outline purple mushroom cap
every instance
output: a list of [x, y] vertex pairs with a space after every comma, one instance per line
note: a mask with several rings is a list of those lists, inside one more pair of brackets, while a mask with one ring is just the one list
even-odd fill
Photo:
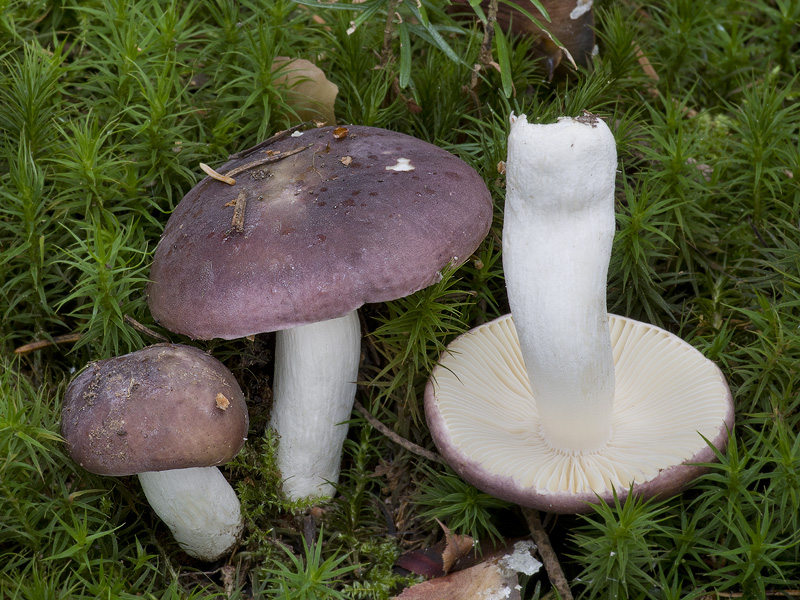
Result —
[[158, 344], [133, 353], [89, 364], [70, 384], [65, 394], [62, 408], [61, 429], [73, 460], [95, 474], [120, 476], [153, 471], [215, 466], [228, 462], [239, 452], [246, 438], [249, 421], [244, 396], [234, 377], [221, 362], [198, 349], [184, 345]]
[[365, 304], [404, 297], [437, 281], [446, 264], [460, 264], [473, 253], [490, 228], [493, 207], [490, 195], [480, 176], [462, 160], [438, 147], [406, 135], [366, 126], [321, 127], [258, 146], [216, 170], [221, 174], [233, 173], [234, 186], [208, 176], [189, 192], [172, 213], [154, 257], [148, 290], [150, 311], [161, 324], [172, 331], [201, 339], [220, 338], [231, 339], [340, 317]]

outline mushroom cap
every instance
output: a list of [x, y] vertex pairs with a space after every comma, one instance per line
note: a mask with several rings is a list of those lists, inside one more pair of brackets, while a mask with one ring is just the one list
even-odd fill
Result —
[[246, 438], [249, 421], [243, 393], [233, 375], [221, 362], [198, 349], [184, 345], [158, 344], [126, 355], [91, 363], [75, 377], [68, 387], [63, 400], [61, 429], [73, 460], [91, 472], [103, 475], [130, 475], [142, 472], [214, 466], [228, 462], [239, 452]]
[[588, 512], [599, 498], [612, 503], [614, 489], [621, 500], [626, 498], [632, 485], [633, 494], [647, 498], [677, 494], [706, 469], [696, 463], [713, 462], [716, 456], [703, 437], [723, 451], [734, 421], [732, 396], [719, 368], [689, 344], [661, 328], [609, 313], [616, 383], [611, 439], [602, 450], [585, 453], [566, 453], [550, 446], [540, 433], [541, 427], [511, 315], [506, 315], [469, 331], [452, 342], [431, 375], [425, 391], [426, 418], [438, 450], [459, 475], [483, 491], [524, 506], [556, 513]]
[[[182, 199], [170, 218], [154, 256], [148, 291], [151, 313], [167, 329], [199, 339], [241, 337], [344, 316], [365, 303], [385, 301], [403, 297], [436, 282], [447, 263], [460, 264], [471, 255], [488, 232], [492, 218], [492, 199], [481, 177], [462, 160], [440, 148], [409, 136], [369, 126], [324, 127], [282, 138], [266, 146], [258, 146], [217, 170], [223, 174], [243, 165], [300, 149], [296, 154], [235, 174], [235, 186], [206, 177]], [[231, 225], [236, 197], [247, 198], [241, 232]]]

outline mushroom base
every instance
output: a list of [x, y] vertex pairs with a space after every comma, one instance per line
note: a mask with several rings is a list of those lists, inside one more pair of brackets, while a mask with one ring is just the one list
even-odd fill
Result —
[[719, 369], [685, 341], [658, 327], [609, 314], [615, 370], [615, 394], [611, 438], [603, 449], [591, 452], [567, 452], [551, 447], [541, 434], [541, 424], [511, 315], [507, 315], [460, 335], [447, 349], [431, 377], [425, 392], [426, 417], [437, 447], [457, 473], [483, 491], [523, 506], [559, 513], [586, 512], [601, 498], [613, 502], [614, 489], [622, 500], [629, 492], [646, 497], [674, 495], [704, 471], [696, 463], [712, 462], [716, 458], [706, 439], [718, 449], [724, 449], [733, 421], [732, 395]]
[[239, 538], [243, 529], [243, 522], [240, 509], [240, 503], [233, 489], [217, 467], [200, 467], [156, 472], [139, 473], [139, 478], [144, 492], [153, 510], [168, 526], [176, 540], [187, 554], [206, 561], [216, 560], [231, 550]]

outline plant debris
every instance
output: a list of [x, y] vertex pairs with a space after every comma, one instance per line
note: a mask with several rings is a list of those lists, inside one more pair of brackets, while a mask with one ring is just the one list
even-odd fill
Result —
[[201, 162], [199, 165], [201, 169], [210, 177], [216, 180], [227, 184], [232, 186], [236, 184], [236, 180], [230, 176], [221, 174], [216, 171], [212, 168], [206, 164]]

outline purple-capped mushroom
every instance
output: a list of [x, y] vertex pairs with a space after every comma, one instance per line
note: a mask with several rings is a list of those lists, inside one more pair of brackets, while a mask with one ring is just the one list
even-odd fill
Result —
[[61, 420], [61, 429], [71, 456], [80, 466], [95, 474], [114, 476], [137, 475], [151, 507], [168, 526], [179, 544], [188, 554], [207, 561], [214, 560], [228, 552], [238, 539], [243, 527], [240, 505], [234, 491], [217, 467], [232, 460], [243, 446], [248, 431], [248, 413], [243, 394], [233, 375], [222, 363], [198, 349], [183, 345], [159, 344], [126, 355], [91, 363], [72, 380], [64, 396]]
[[328, 127], [279, 136], [234, 157], [190, 191], [171, 215], [155, 254], [148, 291], [151, 313], [166, 329], [198, 339], [232, 339], [277, 330], [272, 425], [280, 436], [278, 459], [288, 497], [330, 496], [338, 476], [341, 452], [355, 395], [360, 352], [360, 324], [355, 310], [365, 303], [381, 302], [406, 296], [437, 281], [444, 266], [460, 264], [472, 254], [488, 231], [492, 217], [492, 199], [481, 177], [463, 161], [438, 147], [406, 135], [376, 128], [354, 126]]

